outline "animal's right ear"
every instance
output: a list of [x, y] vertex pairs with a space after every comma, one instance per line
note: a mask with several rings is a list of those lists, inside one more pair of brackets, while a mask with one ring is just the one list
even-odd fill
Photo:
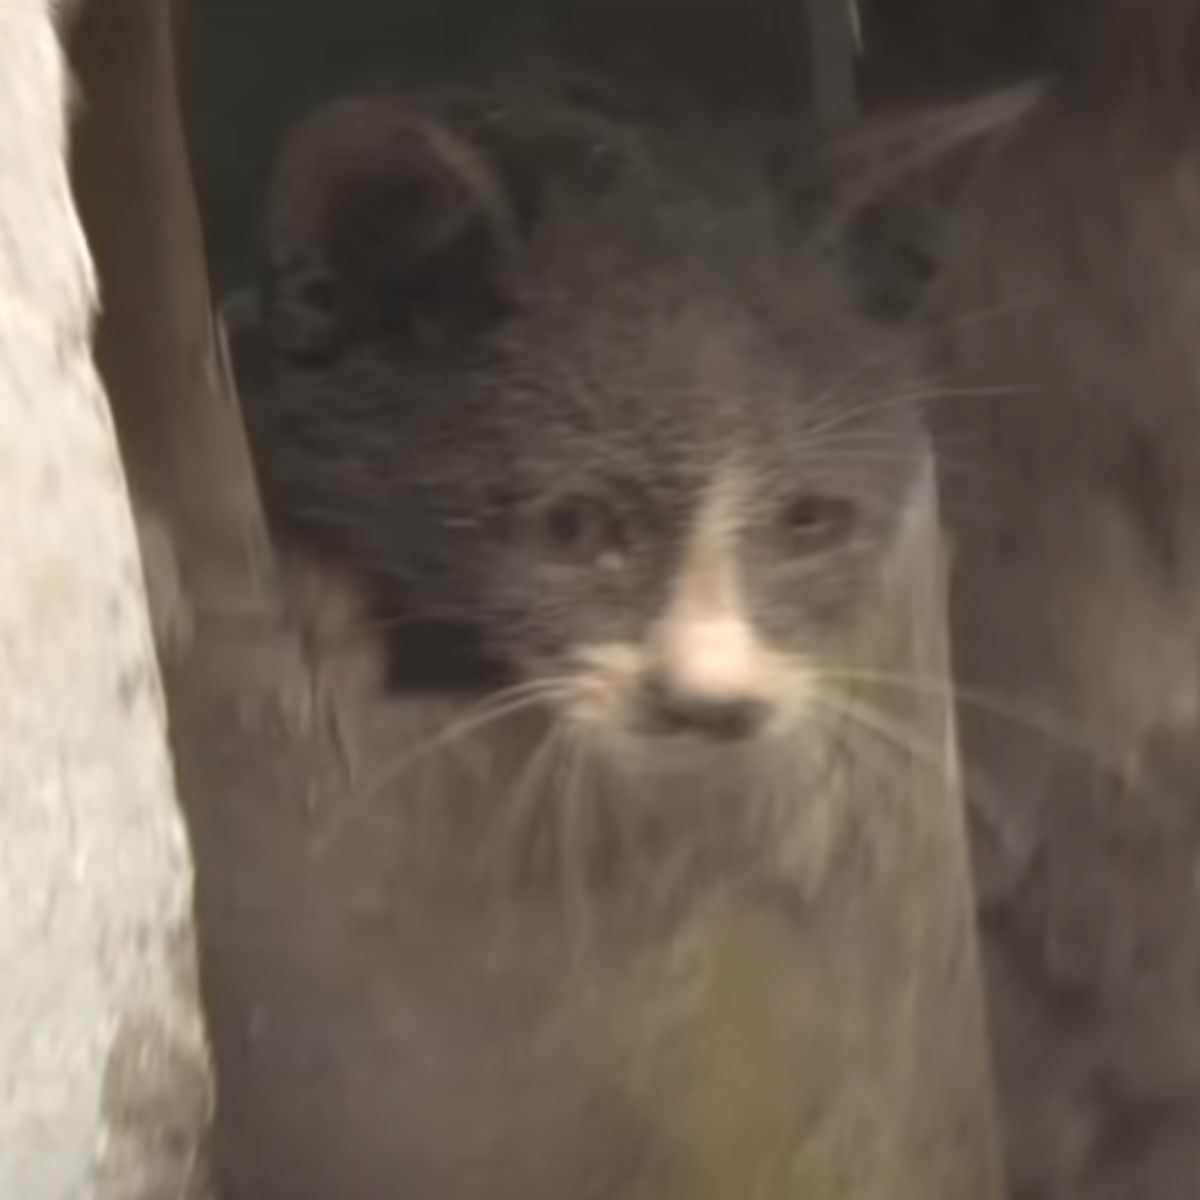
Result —
[[351, 343], [379, 336], [447, 337], [480, 326], [502, 311], [510, 299], [514, 225], [503, 191], [480, 156], [454, 133], [383, 96], [343, 100], [315, 113], [293, 131], [276, 166], [268, 201], [264, 302], [267, 334], [276, 351], [302, 360], [331, 358]]

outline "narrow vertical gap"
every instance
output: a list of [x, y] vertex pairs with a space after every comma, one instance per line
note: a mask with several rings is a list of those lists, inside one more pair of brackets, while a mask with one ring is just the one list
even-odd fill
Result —
[[815, 113], [821, 124], [828, 126], [840, 125], [852, 119], [857, 111], [855, 73], [858, 33], [858, 15], [854, 0], [805, 0], [809, 33], [809, 63], [812, 80], [812, 97]]

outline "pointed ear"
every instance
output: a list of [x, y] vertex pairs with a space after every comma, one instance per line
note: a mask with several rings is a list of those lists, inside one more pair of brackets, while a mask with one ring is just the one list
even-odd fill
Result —
[[941, 266], [943, 240], [958, 199], [971, 183], [982, 160], [1039, 108], [1044, 90], [1038, 85], [1024, 85], [967, 102], [935, 109], [871, 119], [821, 150], [817, 172], [809, 173], [807, 186], [794, 190], [807, 217], [844, 258], [866, 314], [884, 320], [898, 320], [911, 315], [921, 305]]
[[389, 97], [343, 100], [317, 112], [292, 133], [277, 164], [269, 194], [266, 239], [265, 317], [268, 336], [276, 350], [292, 357], [317, 359], [335, 356], [347, 345], [374, 337], [449, 336], [479, 326], [505, 307], [510, 297], [515, 223], [502, 190], [483, 158], [449, 129], [417, 115]]

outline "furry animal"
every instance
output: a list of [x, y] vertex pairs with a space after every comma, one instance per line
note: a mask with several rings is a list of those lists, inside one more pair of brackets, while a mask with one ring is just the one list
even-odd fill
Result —
[[349, 721], [367, 765], [317, 852], [268, 806], [230, 802], [215, 862], [236, 898], [209, 950], [224, 957], [218, 1061], [242, 1179], [230, 1193], [266, 1197], [665, 1200], [910, 1200], [982, 1200], [996, 1190], [987, 1076], [946, 690], [936, 513], [929, 446], [918, 409], [928, 380], [905, 332], [872, 315], [880, 289], [866, 288], [838, 224], [737, 137], [625, 128], [590, 110], [488, 93], [414, 103], [380, 96], [336, 102], [300, 126], [282, 155], [268, 207], [259, 388], [246, 393], [265, 494], [280, 546], [347, 584], [336, 607], [325, 585], [318, 654], [336, 660], [338, 637], [358, 633], [386, 648], [385, 698]]
[[569, 109], [532, 109], [461, 101], [431, 114], [375, 98], [345, 101], [316, 115], [293, 136], [275, 181], [267, 240], [266, 321], [273, 353], [273, 383], [255, 415], [268, 496], [282, 532], [363, 583], [371, 618], [389, 624], [392, 685], [401, 692], [466, 693], [545, 683], [574, 731], [632, 746], [784, 735], [805, 722], [821, 671], [838, 665], [839, 647], [886, 577], [910, 496], [927, 461], [919, 368], [900, 340], [865, 319], [837, 255], [817, 241], [747, 153], [732, 152], [718, 168], [680, 138], [652, 150], [619, 127]]

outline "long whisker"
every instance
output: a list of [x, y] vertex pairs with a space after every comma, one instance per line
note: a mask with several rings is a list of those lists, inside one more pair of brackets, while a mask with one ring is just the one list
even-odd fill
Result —
[[951, 761], [945, 749], [928, 740], [920, 738], [903, 725], [872, 706], [858, 702], [843, 694], [831, 696], [827, 694], [813, 700], [829, 711], [850, 721], [943, 778], [947, 776], [951, 768]]
[[487, 848], [503, 864], [513, 863], [520, 855], [522, 847], [528, 839], [531, 826], [535, 824], [539, 808], [547, 800], [547, 789], [543, 786], [546, 775], [554, 771], [564, 735], [559, 724], [552, 724], [505, 793], [493, 834], [487, 840]]
[[1083, 728], [1060, 715], [1044, 709], [1031, 711], [1022, 707], [1019, 698], [979, 687], [903, 674], [853, 669], [823, 670], [818, 673], [820, 679], [836, 683], [858, 683], [906, 691], [919, 695], [930, 696], [968, 705], [986, 714], [1019, 726], [1108, 766], [1116, 766]]
[[392, 786], [407, 772], [441, 750], [445, 750], [464, 738], [508, 717], [552, 701], [562, 694], [562, 681], [544, 680], [514, 686], [484, 700], [416, 746], [406, 751], [400, 758], [377, 773], [376, 777], [353, 795], [318, 839], [318, 847], [322, 850], [339, 835], [351, 816], [387, 788]]
[[853, 368], [834, 378], [816, 398], [815, 403], [818, 408], [823, 404], [834, 406], [852, 385], [870, 376], [873, 371], [885, 368], [910, 352], [911, 347], [957, 331], [967, 330], [993, 322], [1035, 311], [1043, 302], [1035, 297], [1014, 298], [991, 305], [924, 322], [910, 329], [903, 344], [861, 357]]
[[817, 412], [833, 408], [833, 413], [827, 419], [808, 427], [806, 433], [820, 435], [841, 429], [860, 419], [893, 411], [905, 411], [936, 401], [948, 399], [991, 399], [1031, 395], [1040, 390], [1034, 386], [1011, 384], [930, 388], [908, 391], [878, 393], [859, 398], [857, 403], [844, 408], [833, 404], [841, 395], [826, 394]]
[[[814, 698], [815, 702], [833, 715], [840, 716], [930, 771], [943, 783], [949, 783], [954, 764], [947, 748], [921, 737], [871, 706], [855, 702], [843, 694]], [[1002, 795], [990, 785], [977, 784], [967, 790], [967, 801], [986, 833], [1001, 849], [1006, 860], [1023, 864], [1029, 857], [1029, 837], [1018, 828]]]
[[390, 765], [362, 791], [361, 798], [365, 798], [382, 787], [390, 786], [409, 768], [426, 759], [430, 754], [449, 746], [501, 719], [541, 703], [546, 703], [561, 695], [562, 684], [545, 681], [535, 681], [508, 688], [472, 706], [454, 720], [443, 726], [430, 737], [405, 751], [399, 760]]
[[577, 745], [570, 748], [561, 791], [555, 799], [556, 807], [561, 892], [564, 917], [569, 942], [574, 948], [577, 963], [585, 954], [590, 936], [591, 906], [588, 888], [586, 798], [583, 788], [584, 780], [582, 750]]

